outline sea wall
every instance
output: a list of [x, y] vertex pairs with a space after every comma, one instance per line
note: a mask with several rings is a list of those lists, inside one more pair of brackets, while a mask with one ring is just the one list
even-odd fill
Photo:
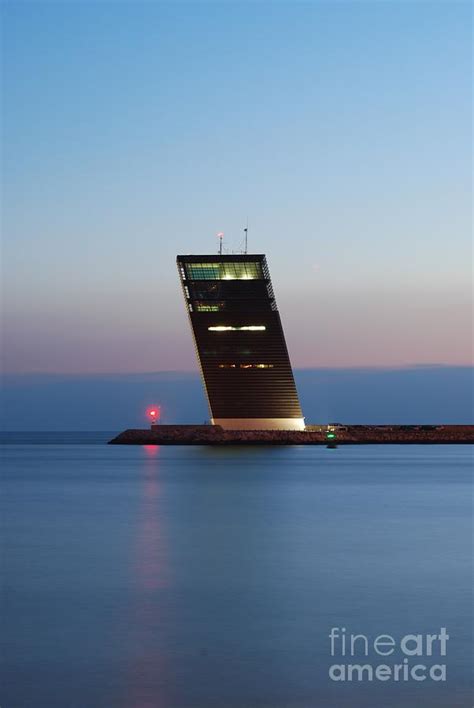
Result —
[[307, 431], [234, 431], [224, 430], [219, 426], [201, 425], [191, 426], [155, 425], [150, 429], [127, 429], [109, 442], [112, 444], [149, 445], [228, 445], [251, 444], [292, 445], [397, 444], [474, 444], [474, 426], [459, 425], [379, 426], [339, 425], [334, 431], [335, 438], [327, 438], [327, 426], [308, 426]]

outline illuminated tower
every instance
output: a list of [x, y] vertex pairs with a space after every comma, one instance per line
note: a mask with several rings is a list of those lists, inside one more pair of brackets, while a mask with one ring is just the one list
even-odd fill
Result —
[[276, 304], [265, 255], [215, 255], [177, 256], [177, 262], [213, 423], [227, 429], [246, 430], [268, 429], [303, 430], [304, 424], [280, 318]]

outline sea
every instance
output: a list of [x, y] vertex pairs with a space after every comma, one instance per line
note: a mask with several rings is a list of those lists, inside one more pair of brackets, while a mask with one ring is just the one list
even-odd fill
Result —
[[2, 486], [1, 508], [2, 572], [2, 708], [422, 708], [472, 708], [472, 448], [464, 445], [303, 447], [107, 446], [115, 432], [95, 433], [4, 433], [1, 438]]

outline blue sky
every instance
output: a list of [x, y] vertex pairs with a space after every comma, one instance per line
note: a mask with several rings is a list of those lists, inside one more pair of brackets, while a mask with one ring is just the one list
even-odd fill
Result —
[[470, 201], [471, 197], [471, 4], [466, 2], [245, 2], [185, 3], [123, 2], [3, 3], [3, 269], [4, 273], [3, 342], [6, 372], [102, 373], [192, 370], [197, 366], [175, 267], [175, 254], [217, 250], [216, 232], [224, 230], [227, 249], [238, 249], [247, 217], [251, 250], [267, 253], [293, 363], [297, 367], [392, 367], [437, 363], [463, 366], [471, 361]]

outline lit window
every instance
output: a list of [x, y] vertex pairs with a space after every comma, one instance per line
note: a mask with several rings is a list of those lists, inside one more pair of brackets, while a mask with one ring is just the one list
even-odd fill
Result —
[[253, 369], [257, 368], [258, 369], [266, 369], [273, 368], [273, 364], [255, 363], [248, 363], [246, 364], [240, 364], [240, 368], [245, 369], [249, 369], [249, 368]]
[[225, 262], [203, 263], [187, 263], [186, 268], [187, 278], [191, 280], [235, 280], [264, 279], [260, 261], [255, 262]]
[[192, 280], [215, 280], [220, 279], [219, 272], [219, 263], [194, 263], [190, 264], [186, 264], [187, 277]]
[[223, 309], [221, 304], [208, 304], [196, 303], [196, 310], [199, 312], [217, 312], [222, 310]]
[[219, 364], [218, 367], [224, 369], [228, 369], [232, 368], [233, 369], [237, 368], [244, 369], [267, 369], [274, 368], [274, 364], [256, 363], [258, 364], [252, 363], [242, 363], [238, 365], [234, 363], [227, 363], [223, 364]]
[[260, 325], [249, 325], [245, 326], [212, 326], [208, 327], [208, 331], [222, 332], [229, 331], [262, 331], [266, 330], [266, 326]]

